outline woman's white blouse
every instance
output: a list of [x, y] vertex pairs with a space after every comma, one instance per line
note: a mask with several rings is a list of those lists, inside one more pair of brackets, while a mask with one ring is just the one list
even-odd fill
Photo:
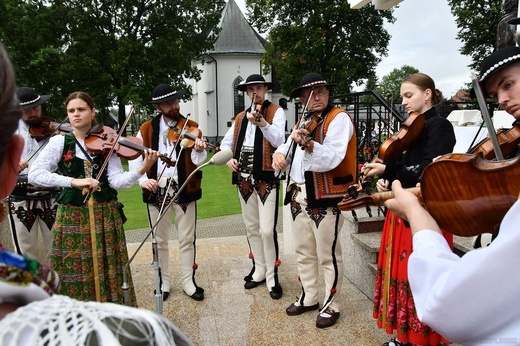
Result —
[[[62, 158], [64, 146], [64, 135], [58, 135], [51, 138], [36, 160], [31, 164], [28, 179], [29, 183], [40, 186], [47, 187], [71, 187], [71, 183], [74, 178], [63, 176], [57, 173], [58, 164]], [[141, 176], [136, 169], [129, 172], [125, 172], [122, 166], [120, 158], [114, 153], [108, 161], [107, 171], [109, 184], [116, 189], [123, 189], [131, 187]], [[84, 160], [88, 160], [81, 149], [76, 143], [75, 155]], [[83, 141], [78, 140], [81, 145], [86, 149]]]

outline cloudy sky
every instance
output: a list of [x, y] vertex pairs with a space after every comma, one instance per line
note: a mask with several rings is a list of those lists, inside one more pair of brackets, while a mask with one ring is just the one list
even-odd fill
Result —
[[[388, 56], [384, 58], [376, 70], [379, 78], [404, 65], [408, 65], [416, 68], [420, 71], [429, 75], [435, 80], [437, 88], [442, 91], [445, 97], [449, 98], [466, 83], [470, 83], [469, 57], [461, 55], [459, 51], [461, 44], [456, 38], [458, 30], [454, 18], [451, 13], [447, 0], [404, 0], [394, 11], [394, 16], [396, 20], [394, 24], [386, 24], [386, 28], [392, 37], [388, 49]], [[245, 0], [235, 0], [245, 16]]]

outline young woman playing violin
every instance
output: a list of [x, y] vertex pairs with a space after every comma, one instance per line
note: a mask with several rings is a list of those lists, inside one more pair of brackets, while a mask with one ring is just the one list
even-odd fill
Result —
[[[497, 237], [490, 246], [472, 251], [461, 257], [454, 255], [441, 234], [440, 228], [428, 211], [422, 207], [416, 197], [405, 191], [395, 182], [394, 187], [395, 198], [387, 201], [385, 205], [399, 215], [403, 216], [410, 222], [414, 245], [414, 251], [409, 260], [409, 272], [410, 282], [416, 304], [418, 316], [452, 341], [465, 345], [504, 344], [517, 345], [520, 341], [520, 321], [517, 309], [511, 307], [520, 306], [520, 277], [517, 273], [515, 263], [520, 263], [520, 200], [516, 201], [502, 219]], [[515, 117], [516, 121], [520, 121], [520, 47], [513, 46], [496, 50], [483, 61], [479, 77], [485, 93], [497, 101], [504, 110]], [[468, 178], [460, 183], [465, 191], [478, 189], [473, 179]], [[487, 199], [480, 212], [486, 212], [495, 208], [496, 201], [502, 199]], [[517, 188], [514, 192], [519, 198], [518, 174], [516, 174]], [[501, 186], [501, 182], [493, 181], [492, 186]]]
[[[73, 92], [66, 100], [65, 105], [69, 120], [74, 130], [69, 133], [52, 137], [30, 169], [29, 181], [36, 185], [61, 187], [62, 191], [57, 199], [58, 207], [53, 233], [51, 267], [57, 271], [61, 280], [61, 289], [60, 293], [82, 301], [99, 300], [103, 302], [123, 303], [123, 298], [121, 290], [124, 266], [128, 261], [128, 257], [121, 213], [118, 208], [117, 189], [130, 187], [156, 162], [159, 155], [157, 151], [145, 150], [143, 164], [137, 169], [130, 172], [124, 172], [119, 156], [113, 155], [109, 157], [89, 153], [84, 143], [92, 127], [96, 124], [94, 102], [86, 92]], [[130, 274], [131, 305], [137, 305]], [[107, 168], [99, 177], [97, 176], [106, 159], [108, 163]], [[90, 200], [86, 205], [85, 195], [91, 195], [93, 207]]]
[[[385, 329], [391, 335], [395, 329], [398, 333], [396, 339], [384, 344], [391, 346], [412, 344], [417, 345], [436, 345], [447, 342], [443, 337], [418, 320], [408, 280], [407, 269], [408, 258], [412, 251], [412, 239], [408, 224], [388, 210], [385, 221], [378, 260], [378, 271], [376, 277], [373, 315], [377, 320], [378, 326]], [[388, 160], [384, 162], [377, 160], [373, 163], [366, 163], [363, 168], [367, 177], [378, 175], [382, 178], [377, 181], [377, 187], [379, 191], [387, 191], [394, 180], [399, 180], [404, 187], [413, 187], [419, 182], [419, 178], [424, 168], [434, 160], [437, 156], [452, 152], [455, 142], [454, 130], [450, 122], [446, 119], [438, 115], [433, 106], [442, 100], [442, 95], [435, 87], [434, 81], [425, 74], [417, 73], [409, 76], [402, 82], [400, 91], [403, 105], [408, 112], [417, 112], [425, 115], [425, 125], [417, 142], [396, 160]], [[452, 241], [452, 234], [444, 233], [451, 247]]]

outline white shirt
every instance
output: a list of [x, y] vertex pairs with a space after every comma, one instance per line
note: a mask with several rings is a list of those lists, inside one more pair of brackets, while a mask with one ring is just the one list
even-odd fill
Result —
[[495, 240], [487, 247], [471, 251], [460, 258], [451, 251], [443, 236], [430, 230], [422, 230], [413, 236], [413, 250], [408, 263], [408, 275], [419, 319], [451, 341], [467, 345], [520, 345], [520, 277], [518, 267], [520, 263], [520, 201], [517, 201], [508, 212], [501, 223], [499, 234]]
[[[278, 108], [274, 116], [271, 124], [267, 123], [266, 127], [259, 127], [265, 139], [275, 148], [276, 148], [285, 142], [285, 130], [286, 116], [284, 111], [282, 108]], [[246, 119], [247, 125], [243, 143], [243, 146], [247, 146], [254, 147], [254, 141], [257, 125], [254, 124]], [[233, 122], [232, 126], [229, 128], [221, 142], [220, 147], [221, 150], [232, 150], [233, 142], [233, 138], [235, 126], [235, 122]]]
[[[21, 159], [27, 160], [39, 149], [40, 145], [31, 135], [29, 132], [30, 127], [24, 121], [20, 119], [17, 131], [15, 133], [21, 136], [24, 140], [24, 145], [21, 157]], [[28, 174], [29, 168], [25, 168], [20, 174]], [[29, 163], [30, 166], [31, 164], [41, 152], [39, 152], [35, 157], [31, 159]], [[45, 144], [45, 140], [40, 143]]]
[[[327, 172], [337, 167], [342, 161], [346, 155], [348, 144], [354, 132], [354, 127], [351, 119], [348, 114], [340, 111], [330, 123], [324, 140], [322, 144], [315, 141], [312, 153], [301, 149], [296, 143], [292, 144], [297, 146], [292, 163], [290, 173], [291, 180], [298, 184], [303, 184], [305, 181], [304, 175], [305, 171], [320, 172]], [[276, 153], [282, 153], [288, 160], [287, 164], [290, 165], [289, 150], [293, 139], [288, 138], [288, 140], [277, 148]]]
[[[168, 134], [170, 127], [166, 124], [162, 115], [157, 116], [161, 116], [159, 132], [158, 152], [169, 157], [176, 143], [177, 142], [171, 142], [168, 138]], [[157, 162], [157, 175], [158, 177], [165, 168], [162, 177], [166, 178], [173, 177], [177, 183], [178, 181], [177, 166], [170, 167], [166, 167], [166, 165], [160, 158]], [[207, 157], [207, 152], [204, 150], [199, 153], [195, 150], [191, 150], [191, 160], [195, 165], [199, 165], [205, 161]], [[137, 170], [141, 165], [143, 161], [142, 155], [134, 160], [129, 161], [129, 170]], [[145, 173], [144, 175], [140, 177], [138, 181], [140, 186], [147, 180], [149, 179]], [[143, 138], [140, 130], [136, 137], [142, 140]], [[173, 152], [173, 160], [177, 161], [175, 152]]]
[[[51, 138], [46, 146], [41, 151], [38, 157], [33, 163], [30, 168], [28, 177], [29, 183], [40, 186], [49, 187], [71, 187], [71, 183], [74, 178], [63, 176], [55, 172], [63, 155], [64, 142], [65, 138], [64, 135], [56, 135]], [[109, 160], [107, 168], [108, 181], [111, 186], [116, 189], [122, 189], [131, 187], [141, 175], [137, 172], [137, 168], [128, 172], [125, 172], [122, 166], [120, 158], [114, 153]], [[75, 156], [87, 161], [87, 158], [76, 143]], [[78, 139], [79, 142], [86, 150], [84, 142]]]

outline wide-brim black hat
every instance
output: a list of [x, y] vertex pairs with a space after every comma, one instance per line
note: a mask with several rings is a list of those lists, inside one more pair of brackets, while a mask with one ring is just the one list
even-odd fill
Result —
[[24, 110], [36, 107], [45, 103], [50, 97], [50, 95], [38, 95], [33, 88], [26, 87], [17, 87], [16, 92], [19, 102], [20, 107]]
[[333, 83], [328, 83], [320, 74], [316, 73], [307, 73], [301, 80], [299, 86], [292, 91], [290, 97], [295, 98], [301, 96], [304, 89], [319, 86], [325, 86], [330, 87], [338, 85]]
[[182, 98], [185, 94], [185, 91], [180, 90], [176, 91], [171, 85], [165, 84], [161, 84], [156, 86], [152, 94], [152, 100], [146, 103], [151, 104], [158, 104], [163, 103]]
[[264, 77], [258, 74], [253, 74], [248, 77], [245, 82], [240, 83], [236, 88], [240, 91], [246, 91], [248, 85], [251, 85], [262, 84], [267, 86], [270, 91], [275, 83], [270, 82], [266, 82]]
[[484, 60], [482, 64], [481, 69], [479, 76], [479, 79], [485, 88], [485, 83], [488, 78], [505, 67], [510, 65], [513, 63], [520, 61], [520, 48], [516, 46], [511, 46], [497, 50]]

